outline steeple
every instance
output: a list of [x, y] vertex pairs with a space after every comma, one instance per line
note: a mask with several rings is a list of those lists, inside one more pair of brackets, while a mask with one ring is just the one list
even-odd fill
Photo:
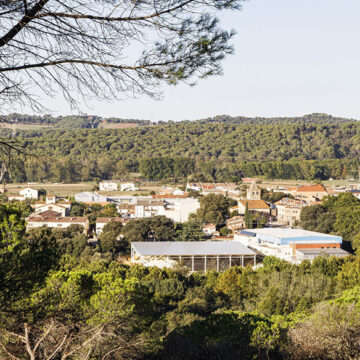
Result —
[[252, 182], [247, 192], [247, 200], [261, 200], [261, 189], [257, 186], [255, 182]]

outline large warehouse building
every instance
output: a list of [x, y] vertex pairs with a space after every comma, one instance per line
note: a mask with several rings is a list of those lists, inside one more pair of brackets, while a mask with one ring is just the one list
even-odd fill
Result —
[[204, 273], [212, 270], [219, 271], [223, 271], [233, 266], [245, 266], [249, 264], [256, 265], [256, 253], [240, 242], [228, 241], [207, 241], [197, 242], [133, 242], [131, 245], [131, 263], [140, 263], [146, 266], [172, 267], [178, 264], [186, 267], [192, 272], [199, 272]]
[[265, 255], [272, 255], [296, 263], [306, 259], [312, 260], [317, 256], [321, 255], [338, 256], [340, 257], [349, 255], [350, 254], [341, 248], [342, 242], [342, 237], [333, 235], [299, 229], [279, 228], [263, 228], [261, 229], [252, 229], [244, 231], [234, 236], [234, 240], [240, 242], [245, 245], [253, 248]]

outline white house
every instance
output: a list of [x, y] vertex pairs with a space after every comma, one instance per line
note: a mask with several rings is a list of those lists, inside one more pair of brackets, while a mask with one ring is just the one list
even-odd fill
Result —
[[109, 200], [110, 199], [106, 196], [101, 195], [96, 193], [88, 192], [81, 192], [83, 193], [79, 193], [75, 194], [75, 201], [79, 202], [90, 203], [107, 203]]
[[45, 226], [53, 228], [57, 228], [64, 229], [74, 224], [83, 226], [85, 234], [89, 228], [89, 221], [87, 217], [50, 217], [44, 216], [38, 215], [40, 216], [35, 216], [28, 218], [27, 223], [27, 230], [34, 228]]
[[42, 213], [49, 210], [54, 211], [60, 214], [64, 217], [65, 216], [69, 214], [69, 208], [68, 208], [64, 206], [63, 205], [50, 203], [51, 204], [45, 204], [40, 206], [36, 206], [35, 209], [35, 213]]
[[99, 190], [102, 191], [116, 191], [118, 188], [118, 184], [116, 182], [112, 181], [103, 181], [99, 183]]
[[300, 221], [300, 215], [303, 208], [312, 204], [308, 203], [302, 200], [298, 200], [286, 198], [283, 198], [275, 203], [277, 214], [277, 221], [282, 224], [287, 225], [293, 226]]
[[25, 199], [38, 199], [38, 190], [31, 188], [25, 188], [20, 191], [20, 195], [23, 195]]
[[171, 219], [175, 222], [187, 222], [191, 213], [195, 213], [200, 206], [198, 199], [182, 197], [180, 196], [176, 198], [175, 194], [173, 198], [165, 198], [166, 203], [165, 212], [165, 216]]
[[165, 215], [165, 208], [166, 204], [164, 201], [158, 200], [139, 200], [135, 206], [135, 217], [138, 218], [151, 217], [161, 215]]
[[139, 190], [135, 185], [134, 183], [124, 183], [120, 185], [120, 190], [123, 191], [135, 191]]
[[210, 236], [216, 233], [217, 235], [218, 233], [216, 229], [216, 225], [212, 223], [209, 224], [205, 225], [202, 229], [203, 233], [206, 235]]
[[56, 203], [57, 198], [56, 195], [47, 195], [46, 198], [46, 204]]
[[111, 222], [120, 222], [124, 224], [126, 220], [120, 217], [98, 217], [96, 220], [96, 235], [99, 236], [102, 232], [105, 225]]
[[117, 210], [121, 217], [126, 218], [134, 218], [135, 216], [135, 205], [126, 203], [121, 203], [116, 205]]

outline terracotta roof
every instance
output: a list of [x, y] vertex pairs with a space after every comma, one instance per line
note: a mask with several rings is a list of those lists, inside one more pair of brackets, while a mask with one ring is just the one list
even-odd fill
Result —
[[28, 222], [50, 222], [69, 223], [80, 223], [78, 222], [84, 223], [88, 222], [88, 218], [86, 217], [47, 217], [37, 216], [28, 220]]
[[36, 213], [31, 216], [35, 216], [38, 217], [40, 216], [44, 218], [53, 217], [61, 217], [62, 214], [58, 212], [51, 210], [47, 210], [45, 211], [40, 213]]
[[297, 192], [327, 192], [323, 185], [319, 184], [315, 185], [305, 185], [301, 186], [296, 189]]
[[213, 239], [220, 240], [233, 240], [234, 237], [232, 236], [214, 236]]
[[274, 205], [278, 206], [280, 205], [285, 206], [304, 205], [308, 205], [308, 203], [307, 202], [303, 200], [299, 200], [287, 198], [286, 197], [282, 199], [281, 199], [274, 203]]
[[215, 227], [215, 224], [212, 223], [210, 224], [205, 225], [202, 229], [206, 229], [210, 228]]
[[[49, 205], [52, 204], [60, 204], [69, 205], [72, 203], [69, 201], [59, 201], [55, 203], [48, 203]], [[39, 201], [35, 202], [35, 205], [41, 205], [41, 204], [45, 205], [46, 203], [46, 201]]]
[[188, 193], [186, 193], [182, 195], [174, 195], [170, 194], [166, 195], [167, 194], [159, 195], [152, 195], [153, 198], [158, 199], [175, 198], [186, 198], [188, 197]]
[[205, 189], [214, 189], [215, 187], [215, 185], [211, 183], [205, 183], [201, 184], [202, 188]]
[[242, 178], [242, 181], [245, 182], [255, 182], [259, 180], [258, 178]]
[[100, 202], [96, 201], [92, 201], [88, 202], [82, 202], [88, 205], [98, 205], [96, 204], [103, 206], [110, 204], [110, 202], [104, 202], [98, 201]]
[[119, 217], [99, 217], [96, 219], [96, 223], [107, 223], [112, 221], [119, 222], [123, 222], [127, 221], [123, 218]]
[[244, 220], [244, 216], [235, 216], [231, 218], [230, 218], [226, 221], [227, 225], [233, 224], [239, 222], [243, 222]]
[[268, 204], [265, 201], [261, 200], [239, 200], [240, 204], [241, 203], [245, 208], [247, 203], [248, 204], [248, 208], [249, 210], [260, 209], [268, 209], [270, 208]]
[[136, 205], [134, 206], [165, 206], [165, 202], [160, 200], [155, 200], [149, 199], [151, 200], [142, 200], [138, 201]]
[[238, 210], [238, 206], [232, 206], [234, 207], [230, 207], [229, 210], [232, 211], [237, 211]]
[[124, 203], [126, 204], [118, 204], [116, 205], [118, 209], [124, 209], [129, 210], [134, 209], [135, 205]]
[[67, 208], [62, 205], [55, 203], [49, 203], [51, 204], [46, 204], [39, 207], [38, 206], [38, 210], [44, 207], [56, 207], [64, 209], [65, 209]]

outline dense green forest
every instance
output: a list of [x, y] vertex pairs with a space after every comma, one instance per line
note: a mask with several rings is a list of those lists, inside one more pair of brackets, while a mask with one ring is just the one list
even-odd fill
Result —
[[[24, 151], [37, 157], [29, 156], [23, 157], [13, 165], [12, 181], [79, 181], [114, 178], [126, 178], [130, 173], [141, 172], [144, 178], [155, 180], [170, 179], [181, 179], [187, 176], [192, 180], [213, 181], [236, 181], [245, 176], [263, 176], [267, 178], [304, 179], [308, 180], [333, 178], [356, 177], [358, 173], [360, 145], [360, 124], [356, 122], [321, 124], [306, 123], [296, 124], [256, 125], [181, 122], [164, 125], [140, 127], [124, 129], [102, 129], [17, 131], [15, 135], [18, 142]], [[10, 135], [10, 129], [3, 132]]]
[[[15, 113], [1, 116], [1, 122], [11, 124], [26, 124], [24, 125], [39, 124], [48, 125], [60, 129], [89, 128], [97, 128], [102, 123], [111, 123], [115, 124], [126, 123], [131, 123], [141, 125], [171, 125], [176, 123], [172, 121], [164, 121], [152, 122], [149, 120], [129, 119], [117, 118], [116, 117], [104, 118], [94, 115], [77, 115], [59, 116], [55, 117], [51, 115], [29, 115]], [[293, 124], [311, 123], [314, 124], [337, 124], [356, 120], [348, 119], [320, 113], [311, 114], [297, 117], [272, 117], [274, 118], [237, 116], [221, 115], [193, 121], [185, 120], [180, 123], [198, 123], [202, 124], [209, 123], [238, 124], [258, 125]]]
[[203, 123], [216, 123], [239, 124], [292, 124], [310, 123], [317, 124], [323, 124], [342, 123], [352, 121], [355, 119], [348, 119], [340, 117], [335, 117], [327, 114], [319, 113], [315, 113], [311, 114], [297, 117], [274, 117], [270, 118], [260, 117], [251, 118], [251, 117], [238, 116], [220, 115], [199, 120], [196, 122]]
[[[124, 265], [117, 261], [116, 252], [124, 251], [122, 242], [114, 240], [121, 229], [121, 224], [107, 224], [98, 245], [90, 245], [80, 227], [73, 225], [65, 230], [45, 228], [34, 229], [26, 233], [23, 217], [29, 214], [28, 204], [2, 202], [0, 206], [0, 229], [0, 249], [0, 358], [42, 360], [48, 358], [73, 360], [77, 359], [178, 360], [261, 359], [324, 360], [358, 359], [360, 352], [358, 334], [360, 330], [360, 288], [360, 259], [355, 256], [340, 259], [320, 257], [311, 263], [306, 261], [296, 266], [269, 256], [264, 259], [263, 266], [257, 269], [236, 267], [220, 273], [190, 274], [184, 269], [164, 269]], [[163, 228], [164, 223], [155, 224], [155, 219], [142, 219], [151, 227]], [[125, 236], [129, 238], [138, 232], [130, 231], [129, 222]]]

